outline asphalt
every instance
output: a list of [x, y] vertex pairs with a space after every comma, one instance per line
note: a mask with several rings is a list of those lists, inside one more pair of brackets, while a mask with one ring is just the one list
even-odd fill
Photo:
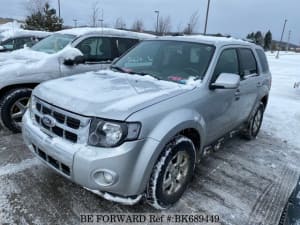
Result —
[[[208, 215], [219, 215], [221, 220], [219, 224], [238, 225], [265, 225], [278, 224], [282, 212], [289, 197], [295, 188], [299, 177], [300, 169], [300, 149], [291, 145], [286, 141], [277, 139], [262, 130], [257, 140], [247, 141], [237, 137], [230, 140], [219, 150], [206, 156], [196, 168], [195, 178], [181, 200], [175, 206], [163, 213], [201, 213]], [[23, 143], [21, 135], [17, 135], [4, 131], [0, 131], [0, 225], [23, 224], [65, 224], [79, 224], [80, 213], [162, 213], [153, 209], [144, 202], [134, 206], [125, 206], [105, 200], [89, 192], [77, 185], [67, 180], [46, 167], [27, 150]]]

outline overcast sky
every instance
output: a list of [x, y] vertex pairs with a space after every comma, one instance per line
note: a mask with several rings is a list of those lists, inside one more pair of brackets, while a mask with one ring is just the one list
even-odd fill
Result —
[[[208, 26], [208, 33], [219, 33], [230, 34], [239, 37], [245, 37], [247, 33], [254, 31], [260, 30], [265, 33], [269, 28], [272, 31], [274, 39], [280, 39], [282, 29], [285, 17], [288, 21], [284, 40], [288, 40], [288, 30], [292, 31], [291, 39], [293, 43], [300, 44], [300, 0], [211, 0], [211, 7]], [[197, 10], [199, 11], [199, 22], [196, 30], [203, 33], [207, 0], [186, 0], [182, 1], [174, 0], [112, 0], [98, 0], [100, 6], [104, 11], [104, 23], [113, 26], [117, 17], [122, 17], [126, 23], [127, 27], [131, 27], [132, 22], [136, 19], [142, 19], [147, 29], [154, 29], [156, 18], [154, 10], [159, 10], [162, 16], [170, 16], [172, 21], [172, 31], [178, 31], [178, 28], [184, 28], [188, 22], [190, 16]], [[95, 0], [61, 0], [61, 13], [66, 25], [73, 25], [73, 19], [77, 19], [79, 25], [84, 25], [91, 24], [91, 20], [92, 6]], [[26, 16], [26, 12], [24, 4], [27, 0], [0, 0], [1, 4], [0, 11], [0, 17], [8, 17], [22, 19]], [[57, 0], [49, 0], [53, 7], [57, 8]]]

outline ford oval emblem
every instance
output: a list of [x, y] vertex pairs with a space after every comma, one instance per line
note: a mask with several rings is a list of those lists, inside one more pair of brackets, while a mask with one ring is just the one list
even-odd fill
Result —
[[46, 126], [50, 128], [51, 128], [55, 127], [56, 123], [56, 120], [52, 117], [48, 115], [44, 116], [42, 119], [42, 123]]

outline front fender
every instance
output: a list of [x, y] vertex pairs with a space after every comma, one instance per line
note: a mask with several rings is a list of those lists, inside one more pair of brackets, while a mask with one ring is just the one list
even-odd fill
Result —
[[194, 110], [188, 109], [179, 109], [168, 114], [161, 119], [153, 128], [149, 133], [148, 136], [149, 137], [157, 140], [164, 145], [168, 143], [175, 135], [184, 130], [190, 128], [197, 130], [202, 140], [206, 139], [205, 138], [205, 128], [206, 130], [205, 122], [203, 118], [199, 113]]
[[[137, 159], [134, 171], [135, 171], [134, 176], [138, 177], [142, 177], [142, 181], [140, 185], [140, 192], [143, 192], [146, 188], [149, 180], [151, 176], [152, 171], [158, 159], [165, 147], [173, 138], [177, 134], [186, 129], [192, 128], [196, 130], [200, 136], [200, 140], [205, 140], [205, 123], [201, 115], [195, 111], [188, 109], [181, 109], [172, 112], [166, 115], [158, 121], [148, 135], [148, 138], [157, 140], [159, 142], [155, 148], [143, 148], [140, 153]], [[201, 156], [202, 152], [203, 146], [204, 141], [201, 141], [200, 151], [197, 152], [197, 158]], [[147, 121], [151, 124], [154, 121]]]

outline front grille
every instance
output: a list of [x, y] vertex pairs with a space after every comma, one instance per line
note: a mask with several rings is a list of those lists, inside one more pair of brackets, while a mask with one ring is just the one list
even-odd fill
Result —
[[[82, 119], [85, 121], [81, 121], [79, 116], [63, 110], [51, 105], [36, 98], [35, 97], [36, 110], [34, 110], [35, 118], [36, 122], [50, 135], [54, 135], [60, 137], [69, 141], [73, 143], [77, 143], [79, 138], [78, 138], [81, 126], [85, 125], [87, 119]], [[55, 120], [55, 125], [51, 126], [43, 122], [43, 116], [49, 116]]]
[[71, 172], [69, 167], [66, 165], [60, 162], [54, 158], [48, 155], [42, 150], [36, 146], [34, 144], [33, 146], [34, 150], [37, 155], [43, 160], [50, 164], [51, 166], [65, 174], [65, 175], [70, 176]]

